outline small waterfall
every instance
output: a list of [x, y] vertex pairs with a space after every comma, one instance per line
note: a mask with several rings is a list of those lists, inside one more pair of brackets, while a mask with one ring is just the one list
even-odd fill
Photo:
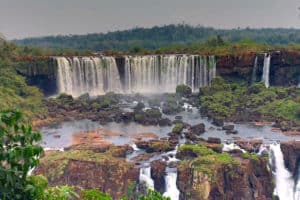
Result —
[[170, 199], [172, 200], [179, 200], [179, 197], [180, 193], [177, 187], [177, 183], [176, 185], [177, 179], [177, 171], [168, 171], [165, 177], [166, 188], [166, 192], [163, 195], [163, 196], [172, 198]]
[[154, 182], [152, 178], [151, 177], [151, 169], [150, 165], [148, 166], [144, 166], [140, 168], [140, 171], [139, 180], [141, 183], [145, 183], [147, 188], [153, 190], [154, 190]]
[[298, 179], [296, 183], [295, 182], [295, 187], [294, 192], [295, 190], [294, 194], [295, 192], [294, 199], [295, 200], [300, 200], [300, 166], [298, 166]]
[[264, 56], [264, 62], [263, 71], [262, 80], [265, 84], [265, 87], [268, 88], [269, 88], [270, 84], [269, 81], [270, 71], [271, 55], [266, 53]]
[[255, 83], [256, 82], [256, 78], [258, 66], [258, 58], [256, 55], [253, 68], [252, 77], [252, 83]]
[[[114, 57], [105, 56], [101, 57], [74, 57], [70, 58], [62, 57], [55, 57], [58, 66], [57, 75], [58, 93], [66, 93], [77, 97], [88, 92], [92, 97], [110, 92], [131, 94], [129, 93], [166, 93], [175, 92], [177, 85], [184, 84], [190, 86], [195, 93], [200, 87], [209, 86], [211, 81], [216, 75], [216, 61], [215, 56], [185, 55], [149, 55], [145, 56], [124, 56], [125, 61], [124, 68], [124, 73], [120, 74]], [[123, 83], [121, 85], [121, 79]]]
[[276, 185], [274, 193], [281, 199], [279, 200], [299, 200], [299, 198], [294, 198], [294, 183], [292, 175], [285, 167], [284, 162], [283, 155], [280, 146], [280, 144], [274, 144], [270, 145], [270, 161], [275, 169], [274, 173], [275, 177]]

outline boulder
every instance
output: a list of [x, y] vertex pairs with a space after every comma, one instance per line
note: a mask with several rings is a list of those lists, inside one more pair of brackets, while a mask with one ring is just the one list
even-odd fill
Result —
[[208, 143], [221, 144], [221, 139], [219, 138], [212, 137], [208, 137], [207, 142]]
[[165, 162], [161, 160], [151, 161], [151, 177], [154, 181], [154, 186], [155, 190], [156, 190], [162, 193], [165, 191], [165, 176], [166, 166], [166, 162]]
[[284, 157], [285, 165], [289, 170], [291, 172], [295, 175], [299, 174], [298, 173], [298, 165], [300, 162], [300, 141], [292, 141], [288, 142], [282, 142], [281, 145], [281, 149]]
[[257, 153], [259, 151], [261, 144], [262, 146], [263, 141], [262, 140], [258, 140], [256, 139], [252, 140], [238, 139], [240, 140], [236, 140], [235, 143], [243, 149], [247, 151], [248, 152], [253, 153]]
[[189, 131], [191, 134], [200, 135], [204, 133], [205, 131], [205, 125], [202, 123], [195, 125], [190, 127], [189, 130]]

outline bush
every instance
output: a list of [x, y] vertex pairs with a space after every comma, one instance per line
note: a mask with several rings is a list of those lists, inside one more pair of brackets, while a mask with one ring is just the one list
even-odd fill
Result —
[[172, 130], [172, 133], [180, 134], [184, 128], [184, 125], [181, 123], [176, 123]]
[[112, 200], [112, 198], [107, 194], [106, 194], [94, 189], [90, 190], [84, 190], [82, 193], [82, 200]]
[[181, 96], [186, 97], [190, 95], [191, 93], [192, 95], [192, 90], [189, 86], [185, 85], [181, 84], [183, 85], [178, 85], [176, 88], [176, 94], [179, 94]]
[[41, 134], [38, 132], [33, 132], [31, 126], [28, 126], [22, 123], [22, 113], [18, 111], [4, 111], [0, 113], [0, 138], [1, 136], [0, 151], [0, 199], [6, 200], [7, 199], [31, 199], [34, 195], [35, 187], [31, 184], [31, 180], [27, 177], [29, 170], [37, 166], [39, 162], [39, 156], [41, 156], [43, 149], [37, 144], [41, 139]]

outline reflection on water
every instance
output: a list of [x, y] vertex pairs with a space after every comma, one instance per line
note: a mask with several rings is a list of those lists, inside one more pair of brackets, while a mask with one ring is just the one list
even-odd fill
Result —
[[[160, 137], [166, 137], [168, 133], [172, 130], [171, 126], [162, 127], [158, 126], [146, 126], [132, 122], [130, 123], [118, 123], [114, 122], [103, 125], [86, 119], [82, 120], [77, 120], [58, 123], [41, 129], [43, 136], [43, 147], [60, 148], [72, 145], [72, 134], [80, 132], [86, 132], [101, 128], [120, 133], [118, 136], [104, 136], [103, 138], [117, 145], [132, 143], [136, 134], [143, 133], [154, 133]], [[275, 141], [287, 141], [295, 139], [300, 141], [300, 137], [290, 137], [286, 136], [281, 133], [272, 131], [271, 126], [260, 126], [260, 127], [249, 124], [234, 124], [235, 128], [239, 133], [236, 135], [226, 135], [224, 131], [213, 125], [211, 123], [207, 118], [202, 118], [200, 114], [196, 108], [193, 108], [190, 112], [186, 111], [176, 114], [182, 116], [183, 121], [193, 125], [201, 123], [204, 123], [206, 127], [206, 132], [201, 137], [206, 139], [209, 137], [217, 137], [223, 140], [233, 140], [233, 137], [263, 139], [265, 143], [272, 143]], [[175, 119], [175, 114], [170, 116], [165, 116], [171, 119]]]

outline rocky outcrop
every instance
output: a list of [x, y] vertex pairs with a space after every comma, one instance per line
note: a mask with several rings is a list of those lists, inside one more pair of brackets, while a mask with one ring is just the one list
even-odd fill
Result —
[[156, 161], [151, 162], [151, 177], [154, 181], [154, 186], [155, 190], [156, 190], [162, 193], [165, 191], [165, 179], [166, 163], [164, 161], [160, 160], [156, 160]]
[[194, 159], [181, 162], [178, 168], [178, 176], [177, 183], [178, 187], [181, 192], [181, 196], [180, 199], [191, 200], [197, 199], [198, 200], [217, 200], [221, 199], [232, 200], [236, 199], [240, 200], [244, 199], [251, 200], [271, 200], [273, 191], [272, 178], [272, 174], [268, 169], [268, 159], [264, 157], [257, 157], [243, 158], [239, 156], [233, 157], [225, 153], [212, 153], [202, 148], [199, 153], [203, 156], [194, 157]]
[[[88, 189], [96, 189], [111, 194], [114, 199], [120, 199], [121, 196], [127, 193], [128, 189], [138, 181], [139, 173], [139, 169], [135, 167], [133, 163], [126, 162], [125, 158], [120, 158], [123, 154], [122, 152], [126, 151], [126, 148], [121, 148], [115, 147], [102, 153], [93, 152], [98, 148], [82, 147], [78, 146], [69, 150], [66, 152], [53, 152], [42, 158], [39, 166], [35, 171], [36, 174], [42, 174], [48, 178], [49, 183], [51, 186], [62, 185], [70, 185], [77, 186]], [[115, 153], [117, 157], [114, 156]]]
[[281, 149], [284, 157], [285, 165], [289, 170], [291, 172], [296, 176], [298, 176], [298, 167], [300, 163], [300, 141], [292, 141], [290, 142], [282, 142], [281, 145]]

